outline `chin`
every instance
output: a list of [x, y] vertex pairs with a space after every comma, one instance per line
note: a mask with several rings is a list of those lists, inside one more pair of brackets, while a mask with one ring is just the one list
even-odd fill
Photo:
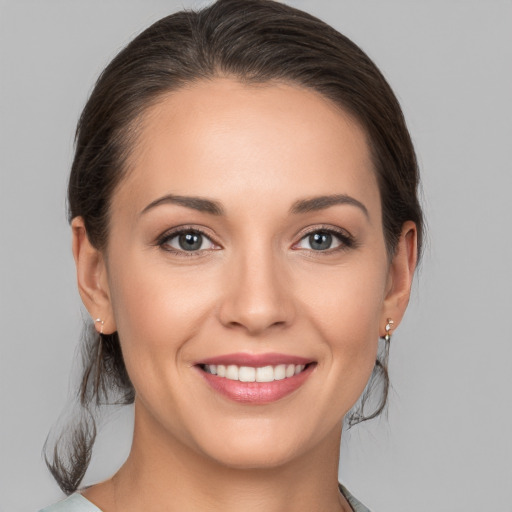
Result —
[[196, 445], [198, 450], [223, 466], [235, 469], [271, 469], [285, 465], [294, 459], [299, 458], [308, 450], [308, 446], [314, 444], [304, 434], [304, 430], [293, 432], [293, 428], [284, 428], [282, 424], [274, 431], [271, 425], [264, 429], [260, 427], [256, 429], [237, 427], [235, 432], [227, 430], [225, 435], [215, 437], [209, 435]]
[[242, 470], [268, 470], [284, 466], [296, 457], [300, 456], [299, 449], [282, 449], [282, 447], [276, 446], [270, 448], [259, 446], [245, 446], [238, 448], [234, 447], [229, 450], [217, 450], [209, 455], [216, 463], [231, 469]]

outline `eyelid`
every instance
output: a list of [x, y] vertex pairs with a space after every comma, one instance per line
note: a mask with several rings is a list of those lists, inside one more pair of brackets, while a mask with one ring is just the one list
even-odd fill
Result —
[[[186, 257], [203, 256], [213, 250], [217, 250], [223, 247], [203, 228], [196, 225], [181, 225], [170, 229], [161, 234], [154, 244], [171, 253]], [[352, 235], [345, 229], [328, 225], [316, 225], [304, 229], [297, 235], [300, 239], [292, 245], [292, 250], [300, 241], [314, 233], [321, 232], [332, 234], [339, 240], [340, 244], [338, 247], [317, 251], [310, 249], [294, 249], [297, 250], [304, 250], [320, 254], [330, 254], [357, 246], [356, 241]], [[210, 241], [212, 245], [217, 246], [215, 249], [203, 249], [192, 251], [177, 249], [171, 246], [163, 247], [168, 241], [183, 233], [189, 233], [191, 232], [199, 233]]]
[[320, 254], [331, 254], [335, 252], [344, 250], [358, 246], [355, 239], [351, 234], [351, 233], [344, 229], [330, 225], [317, 225], [315, 226], [306, 228], [306, 231], [299, 232], [299, 240], [293, 244], [292, 248], [296, 246], [300, 241], [314, 233], [323, 232], [331, 234], [338, 238], [340, 242], [340, 246], [334, 248], [321, 251], [315, 251], [311, 249], [295, 249], [298, 250], [304, 250]]
[[[213, 237], [202, 228], [195, 225], [180, 225], [182, 226], [177, 226], [166, 231], [156, 238], [155, 244], [167, 252], [181, 256], [190, 257], [199, 256], [203, 256], [211, 250], [218, 250], [221, 246]], [[218, 246], [214, 249], [204, 249], [192, 251], [181, 250], [171, 246], [164, 247], [168, 242], [170, 240], [184, 233], [191, 233], [191, 232], [200, 234], [206, 238], [215, 246]]]

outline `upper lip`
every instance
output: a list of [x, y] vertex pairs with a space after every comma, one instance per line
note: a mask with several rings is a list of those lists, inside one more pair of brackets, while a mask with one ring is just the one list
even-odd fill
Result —
[[240, 353], [232, 353], [199, 360], [196, 364], [201, 365], [231, 365], [253, 367], [275, 366], [282, 364], [286, 364], [305, 365], [314, 362], [314, 360], [298, 356], [278, 353], [264, 353], [260, 354]]

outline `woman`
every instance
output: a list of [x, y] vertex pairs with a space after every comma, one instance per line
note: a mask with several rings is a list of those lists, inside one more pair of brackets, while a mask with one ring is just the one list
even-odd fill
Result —
[[[73, 496], [45, 511], [220, 510], [367, 511], [337, 480], [342, 427], [379, 415], [385, 405], [387, 386], [386, 358], [390, 339], [405, 311], [422, 238], [422, 216], [417, 197], [418, 174], [414, 151], [398, 102], [380, 72], [358, 47], [323, 22], [288, 6], [265, 0], [221, 0], [200, 12], [181, 12], [160, 20], [132, 41], [103, 71], [80, 118], [68, 194], [78, 285], [82, 300], [91, 316], [85, 370], [80, 391], [81, 421], [49, 451], [48, 465], [63, 490]], [[113, 477], [76, 493], [89, 461], [95, 434], [94, 411], [99, 404], [118, 401], [136, 404], [133, 444], [127, 461]]]

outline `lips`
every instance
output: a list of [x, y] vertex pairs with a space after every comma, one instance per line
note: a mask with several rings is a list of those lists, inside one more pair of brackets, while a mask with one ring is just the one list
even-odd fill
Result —
[[283, 364], [305, 365], [314, 362], [313, 360], [302, 357], [277, 353], [252, 354], [246, 353], [233, 353], [210, 358], [199, 361], [195, 364], [204, 365], [231, 365], [255, 367], [272, 366]]
[[211, 388], [229, 399], [247, 404], [267, 404], [285, 397], [302, 386], [311, 374], [316, 366], [316, 362], [302, 357], [274, 353], [266, 354], [249, 354], [239, 353], [215, 357], [198, 362], [195, 366]]

